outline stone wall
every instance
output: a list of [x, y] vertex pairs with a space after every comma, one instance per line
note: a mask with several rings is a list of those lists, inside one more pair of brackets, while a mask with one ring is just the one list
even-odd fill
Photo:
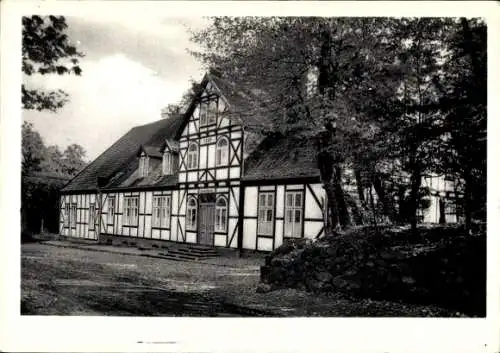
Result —
[[409, 236], [409, 230], [404, 228], [390, 228], [376, 229], [372, 227], [357, 228], [346, 234], [329, 236], [313, 243], [303, 240], [287, 243], [270, 254], [261, 270], [261, 282], [270, 285], [271, 289], [286, 288], [296, 288], [316, 292], [340, 292], [350, 295], [385, 300], [401, 300], [406, 302], [437, 305], [475, 316], [484, 316], [486, 309], [486, 237], [484, 232], [470, 236], [457, 226], [443, 226], [420, 229], [420, 238], [414, 239]]

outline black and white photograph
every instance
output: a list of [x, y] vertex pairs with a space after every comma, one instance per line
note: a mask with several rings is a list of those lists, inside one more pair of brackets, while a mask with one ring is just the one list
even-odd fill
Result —
[[489, 20], [482, 16], [382, 16], [196, 15], [170, 16], [166, 13], [102, 12], [40, 13], [35, 10], [19, 17], [21, 34], [20, 55], [20, 246], [20, 286], [17, 310], [21, 318], [36, 317], [305, 318], [410, 318], [485, 319], [487, 315], [487, 231], [487, 132]]

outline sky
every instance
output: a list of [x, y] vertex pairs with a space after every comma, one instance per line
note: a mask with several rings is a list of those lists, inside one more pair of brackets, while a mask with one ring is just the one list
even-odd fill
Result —
[[170, 103], [175, 103], [180, 100], [183, 93], [190, 85], [190, 78], [199, 81], [205, 73], [201, 66], [186, 50], [197, 48], [190, 42], [188, 28], [197, 29], [207, 25], [207, 20], [200, 17], [193, 18], [120, 15], [110, 17], [96, 14], [89, 17], [66, 17], [69, 38], [85, 56], [81, 59], [80, 66], [83, 71], [81, 76], [60, 76], [52, 75], [24, 77], [25, 82], [31, 87], [38, 87], [46, 89], [62, 89], [69, 94], [70, 102], [56, 113], [32, 111], [23, 111], [23, 119], [32, 123], [42, 136], [46, 145], [58, 145], [63, 151], [70, 143], [78, 143], [84, 147], [89, 161], [95, 158], [131, 128], [160, 119], [161, 109]]

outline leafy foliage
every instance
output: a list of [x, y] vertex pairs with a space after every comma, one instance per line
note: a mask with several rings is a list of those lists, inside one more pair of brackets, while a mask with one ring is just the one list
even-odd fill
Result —
[[[81, 75], [82, 71], [79, 65], [79, 58], [84, 57], [70, 41], [66, 33], [67, 25], [64, 16], [47, 16], [45, 17], [34, 15], [30, 17], [23, 17], [22, 22], [23, 27], [22, 34], [22, 73], [28, 76], [35, 75], [57, 74], [58, 75], [70, 74]], [[61, 90], [45, 92], [38, 89], [32, 89], [28, 88], [23, 84], [21, 88], [23, 108], [29, 110], [45, 110], [56, 111], [68, 102], [68, 95]]]
[[22, 230], [40, 231], [41, 225], [41, 219], [45, 221], [44, 227], [54, 232], [58, 232], [59, 202], [59, 190], [78, 172], [86, 165], [84, 148], [77, 144], [70, 144], [62, 153], [58, 146], [53, 145], [47, 147], [39, 133], [34, 129], [32, 123], [24, 122], [22, 128], [22, 164], [21, 187], [21, 200]]
[[[469, 157], [479, 151], [472, 147], [482, 137], [471, 130], [486, 132], [481, 125], [485, 105], [486, 85], [483, 74], [486, 62], [484, 24], [478, 20], [434, 18], [393, 18], [235, 17], [215, 17], [208, 28], [192, 33], [192, 40], [203, 47], [201, 51], [193, 53], [201, 62], [235, 82], [238, 88], [255, 99], [248, 114], [271, 117], [272, 126], [263, 125], [261, 129], [284, 134], [298, 134], [318, 141], [318, 160], [333, 217], [332, 224], [350, 225], [350, 221], [340, 179], [345, 177], [346, 168], [354, 170], [360, 200], [366, 209], [367, 201], [363, 196], [364, 190], [374, 186], [379, 200], [383, 205], [383, 213], [395, 220], [410, 221], [416, 230], [417, 209], [425, 205], [421, 183], [423, 175], [450, 172], [463, 179], [465, 175], [457, 170], [480, 170]], [[409, 196], [402, 195], [398, 216], [394, 204], [395, 190], [409, 189]], [[481, 153], [480, 164], [485, 165], [485, 155]], [[466, 90], [460, 87], [473, 81]], [[453, 138], [445, 140], [450, 132]]]
[[86, 152], [84, 148], [77, 144], [70, 144], [62, 153], [58, 146], [52, 145], [47, 147], [44, 142], [41, 136], [33, 127], [32, 123], [24, 122], [22, 128], [22, 170], [23, 174], [30, 174], [34, 172], [43, 172], [61, 176], [73, 176], [83, 168], [86, 164], [85, 158]]

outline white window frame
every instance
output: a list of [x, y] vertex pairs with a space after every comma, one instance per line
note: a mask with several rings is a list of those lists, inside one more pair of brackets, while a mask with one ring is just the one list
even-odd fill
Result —
[[125, 196], [124, 199], [123, 220], [123, 224], [126, 226], [137, 226], [138, 224], [139, 202], [139, 197], [137, 196]]
[[197, 228], [198, 207], [198, 203], [196, 199], [192, 196], [190, 197], [189, 197], [187, 202], [186, 219], [186, 229], [189, 230], [196, 230]]
[[223, 196], [219, 196], [216, 201], [215, 208], [215, 221], [214, 230], [218, 232], [225, 232], [227, 231], [228, 209], [228, 204], [227, 199]]
[[259, 192], [258, 197], [258, 235], [264, 235], [273, 236], [274, 215], [275, 201], [275, 196], [273, 192]]
[[171, 175], [173, 172], [173, 158], [172, 153], [171, 153], [168, 151], [164, 151], [163, 156], [162, 164], [163, 170], [163, 175]]
[[193, 142], [188, 146], [187, 153], [187, 161], [186, 165], [188, 170], [197, 169], [198, 167], [198, 152], [199, 154], [198, 148], [198, 144], [194, 142]]
[[209, 100], [207, 104], [207, 125], [209, 125], [216, 124], [217, 120], [217, 99], [213, 99], [213, 98]]
[[148, 175], [149, 169], [149, 157], [147, 156], [143, 153], [140, 158], [139, 163], [139, 176], [141, 177], [145, 177]]
[[75, 203], [71, 203], [70, 214], [70, 227], [72, 228], [76, 228], [77, 216], [77, 204]]
[[[302, 238], [302, 227], [304, 215], [303, 214], [303, 209], [304, 195], [303, 191], [286, 191], [285, 196], [285, 217], [284, 232], [284, 236], [290, 238]], [[297, 223], [297, 214], [299, 220]]]
[[208, 102], [206, 101], [201, 101], [199, 104], [199, 117], [200, 127], [208, 125]]
[[153, 196], [152, 217], [152, 227], [157, 228], [170, 228], [171, 203], [171, 195], [159, 195], [157, 196]]
[[[228, 165], [229, 159], [229, 141], [227, 137], [223, 136], [217, 140], [216, 147], [216, 152], [215, 165], [218, 166]], [[225, 142], [225, 146], [220, 146], [220, 143], [224, 141]]]
[[115, 196], [108, 196], [108, 202], [107, 221], [107, 225], [114, 225], [115, 205], [116, 207], [115, 199], [116, 201]]
[[68, 228], [70, 225], [70, 212], [71, 206], [69, 202], [68, 201], [65, 205], [64, 212], [65, 217], [64, 218], [64, 227]]
[[95, 229], [96, 217], [96, 210], [95, 203], [90, 203], [89, 208], [89, 220], [88, 227], [89, 225], [89, 230], [91, 230]]

